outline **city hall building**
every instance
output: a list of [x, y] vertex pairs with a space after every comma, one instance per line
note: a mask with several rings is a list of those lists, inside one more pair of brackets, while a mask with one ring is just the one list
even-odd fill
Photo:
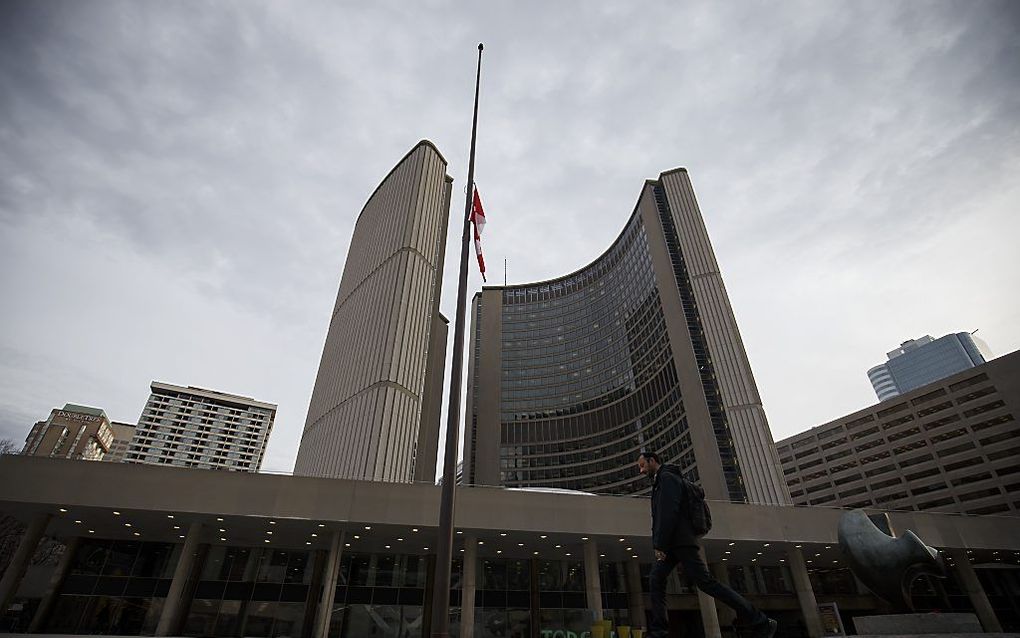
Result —
[[[836, 543], [840, 507], [794, 507], [687, 171], [678, 168], [645, 183], [619, 237], [596, 261], [574, 273], [544, 282], [484, 289], [473, 300], [463, 479], [457, 490], [450, 630], [460, 638], [582, 638], [595, 619], [611, 619], [619, 626], [646, 627], [647, 574], [652, 563], [648, 485], [633, 465], [639, 450], [653, 448], [702, 484], [712, 504], [715, 525], [702, 544], [711, 571], [779, 621], [782, 638], [819, 637], [841, 630], [854, 634], [854, 617], [888, 610], [851, 575]], [[447, 328], [438, 308], [451, 184], [445, 161], [432, 144], [422, 141], [405, 156], [376, 189], [357, 220], [310, 403], [293, 477], [162, 465], [103, 463], [23, 456], [0, 456], [0, 529], [25, 529], [0, 540], [0, 629], [23, 632], [140, 635], [418, 638], [429, 635], [441, 488], [433, 485]], [[986, 631], [1020, 630], [1020, 518], [912, 511], [889, 513], [895, 531], [911, 530], [947, 555], [950, 578], [914, 580], [915, 601], [921, 610], [973, 611]], [[734, 636], [732, 614], [672, 574], [668, 600], [673, 636]]]
[[[440, 488], [433, 485], [271, 475], [5, 455], [0, 458], [0, 511], [28, 526], [0, 582], [3, 630], [18, 632], [185, 636], [428, 637]], [[594, 618], [611, 618], [619, 625], [643, 627], [649, 605], [646, 582], [652, 559], [648, 498], [540, 492], [504, 488], [460, 486], [458, 494], [451, 609], [453, 635], [463, 638], [549, 638], [584, 634]], [[826, 629], [818, 605], [834, 602], [846, 633], [854, 633], [854, 617], [889, 610], [854, 579], [836, 545], [839, 508], [747, 504], [712, 502], [715, 525], [702, 544], [712, 572], [780, 621], [780, 636], [820, 638]], [[987, 631], [1020, 631], [1020, 518], [891, 511], [892, 528], [901, 533], [908, 529], [946, 554], [951, 570], [948, 580], [918, 579], [913, 586], [918, 610], [974, 611]], [[733, 636], [732, 616], [710, 598], [692, 591], [674, 574], [668, 597], [673, 636]], [[33, 565], [32, 556], [42, 537], [56, 538], [67, 547], [58, 558]]]
[[464, 450], [464, 481], [468, 484], [566, 488], [606, 494], [647, 493], [648, 483], [633, 472], [633, 463], [641, 449], [654, 450], [676, 464], [713, 499], [766, 504], [789, 504], [789, 495], [759, 394], [687, 170], [679, 167], [643, 184], [636, 204], [617, 239], [598, 259], [577, 271], [548, 281], [483, 289], [473, 299]]

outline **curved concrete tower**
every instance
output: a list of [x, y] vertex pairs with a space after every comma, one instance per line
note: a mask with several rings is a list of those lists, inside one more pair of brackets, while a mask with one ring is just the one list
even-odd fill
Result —
[[446, 175], [446, 161], [430, 142], [420, 141], [390, 172], [367, 201], [356, 223], [316, 378], [294, 470], [297, 475], [391, 481], [434, 480], [446, 337], [446, 321], [438, 314], [452, 178]]
[[656, 451], [704, 488], [709, 499], [787, 505], [790, 498], [760, 398], [708, 234], [686, 169], [675, 169], [645, 183], [635, 207], [618, 238], [599, 258], [575, 272], [545, 281], [484, 289], [474, 297], [465, 424], [463, 482], [524, 488], [547, 487], [615, 494], [645, 494], [651, 486], [633, 465], [640, 450]]

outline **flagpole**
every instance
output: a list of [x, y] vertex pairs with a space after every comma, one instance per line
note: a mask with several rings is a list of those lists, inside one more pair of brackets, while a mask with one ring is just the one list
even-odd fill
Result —
[[479, 43], [473, 114], [460, 264], [452, 366], [450, 384], [443, 478], [431, 622], [431, 637], [436, 638], [449, 638], [449, 593], [451, 574], [457, 452], [459, 433], [460, 399], [462, 376], [463, 350], [469, 244], [471, 238], [470, 223], [474, 189], [474, 170], [481, 62], [483, 44]]

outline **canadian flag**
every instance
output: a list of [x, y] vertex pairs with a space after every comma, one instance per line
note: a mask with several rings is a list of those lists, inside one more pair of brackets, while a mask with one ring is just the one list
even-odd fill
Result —
[[473, 224], [474, 232], [474, 246], [481, 274], [484, 282], [486, 281], [485, 274], [485, 267], [480, 240], [482, 231], [485, 225], [485, 215], [477, 188], [475, 188], [473, 196], [473, 204], [471, 214], [471, 220]]

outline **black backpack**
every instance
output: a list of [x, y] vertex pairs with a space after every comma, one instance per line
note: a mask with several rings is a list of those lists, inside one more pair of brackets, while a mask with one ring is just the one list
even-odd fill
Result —
[[704, 498], [705, 494], [702, 487], [685, 478], [681, 478], [684, 490], [684, 502], [682, 506], [696, 536], [703, 536], [711, 530], [712, 524], [712, 516], [708, 505]]

